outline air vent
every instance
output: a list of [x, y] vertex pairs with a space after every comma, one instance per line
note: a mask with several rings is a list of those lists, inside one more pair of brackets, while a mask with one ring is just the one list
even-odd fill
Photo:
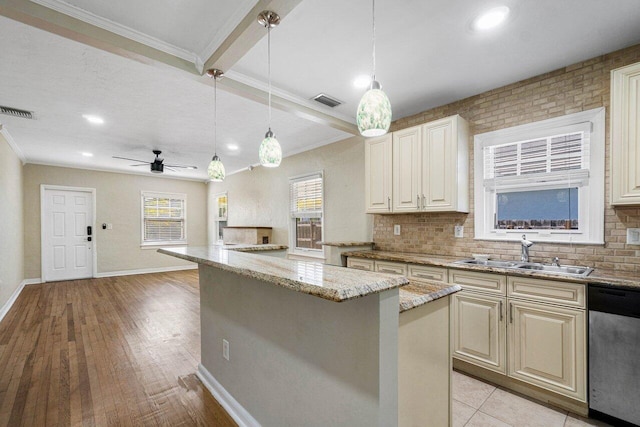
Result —
[[33, 112], [4, 106], [0, 106], [0, 114], [3, 114], [21, 118], [30, 119], [35, 119], [35, 116]]
[[322, 93], [312, 98], [312, 99], [320, 103], [330, 107], [332, 108], [337, 106], [343, 104], [343, 102], [338, 100], [323, 93]]

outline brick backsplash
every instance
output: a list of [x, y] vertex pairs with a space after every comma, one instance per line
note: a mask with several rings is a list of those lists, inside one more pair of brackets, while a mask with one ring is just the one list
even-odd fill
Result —
[[[517, 259], [520, 254], [520, 245], [516, 242], [501, 242], [474, 240], [473, 186], [473, 135], [537, 121], [604, 106], [607, 110], [606, 118], [605, 201], [605, 245], [556, 244], [538, 243], [531, 248], [530, 254], [533, 261], [546, 262], [558, 255], [563, 263], [590, 265], [597, 268], [640, 273], [640, 245], [626, 245], [626, 228], [635, 227], [640, 228], [640, 207], [612, 208], [609, 204], [610, 149], [609, 120], [610, 88], [610, 70], [640, 61], [640, 44], [628, 48], [595, 58], [414, 115], [400, 119], [392, 123], [391, 131], [398, 130], [457, 114], [468, 120], [470, 127], [470, 213], [430, 213], [374, 216], [373, 238], [376, 249], [383, 250], [468, 257], [473, 253], [488, 253], [507, 259]], [[464, 225], [464, 238], [454, 238], [454, 225]], [[393, 236], [393, 224], [401, 224], [401, 236]]]

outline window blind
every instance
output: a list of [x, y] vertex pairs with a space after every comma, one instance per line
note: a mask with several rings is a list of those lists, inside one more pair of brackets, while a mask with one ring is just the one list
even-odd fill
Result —
[[313, 218], [322, 216], [323, 200], [323, 179], [321, 174], [316, 174], [304, 177], [290, 180], [290, 212], [292, 218]]
[[147, 195], [143, 194], [143, 242], [163, 242], [182, 241], [186, 240], [185, 225], [185, 198], [174, 196]]
[[589, 133], [582, 130], [523, 141], [487, 146], [483, 148], [484, 174], [484, 186], [506, 186], [526, 183], [555, 182], [570, 180], [577, 184], [589, 177]]

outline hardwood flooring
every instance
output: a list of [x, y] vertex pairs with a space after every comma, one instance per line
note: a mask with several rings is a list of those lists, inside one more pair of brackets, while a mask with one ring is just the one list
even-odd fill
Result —
[[200, 329], [198, 275], [197, 270], [61, 282], [26, 286], [11, 310], [0, 324], [0, 426], [132, 426], [237, 426], [195, 376], [200, 357]]

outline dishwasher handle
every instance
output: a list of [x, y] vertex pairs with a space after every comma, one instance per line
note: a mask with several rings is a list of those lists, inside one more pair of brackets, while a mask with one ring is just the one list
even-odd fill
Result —
[[601, 285], [594, 285], [590, 284], [588, 292], [588, 307], [590, 311], [596, 311], [630, 317], [640, 318], [640, 291], [622, 288], [614, 288]]

